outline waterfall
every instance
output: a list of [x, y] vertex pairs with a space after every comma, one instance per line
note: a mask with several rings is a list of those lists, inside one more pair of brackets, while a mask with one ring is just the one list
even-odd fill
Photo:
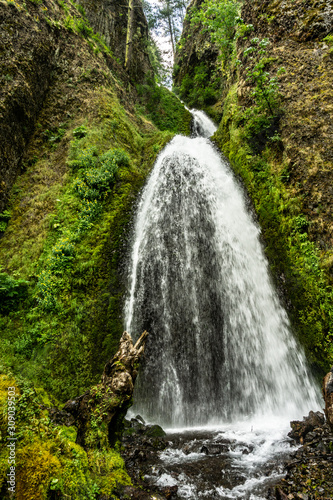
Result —
[[261, 415], [281, 415], [284, 419], [300, 417], [319, 404], [317, 391], [308, 372], [303, 351], [293, 337], [287, 315], [280, 302], [269, 275], [268, 265], [260, 240], [260, 230], [248, 207], [246, 196], [227, 163], [220, 155], [208, 139], [217, 128], [202, 111], [193, 111], [194, 122], [192, 138], [176, 136], [161, 153], [142, 193], [136, 216], [129, 267], [128, 295], [125, 307], [125, 328], [134, 336], [146, 329], [150, 334], [135, 396], [136, 410], [152, 421], [169, 426], [189, 426], [214, 424]]

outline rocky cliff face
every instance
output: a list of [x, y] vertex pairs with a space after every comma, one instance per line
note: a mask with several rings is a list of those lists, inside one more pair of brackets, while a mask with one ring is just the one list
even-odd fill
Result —
[[128, 18], [130, 11], [129, 7], [130, 1], [126, 0], [120, 2], [117, 0], [79, 0], [76, 2], [84, 8], [88, 19], [95, 32], [102, 34], [106, 43], [113, 53], [121, 62], [124, 66], [126, 57], [126, 34], [129, 27], [133, 33], [132, 39], [129, 43], [132, 45], [131, 50], [131, 59], [128, 65], [128, 70], [131, 77], [136, 83], [143, 82], [150, 74], [152, 77], [152, 69], [147, 52], [148, 28], [147, 22], [143, 12], [141, 0], [133, 0], [130, 6], [133, 11], [133, 22], [131, 27], [128, 23]]
[[[196, 84], [195, 79], [196, 74], [204, 79], [206, 83], [211, 82], [214, 76], [215, 86], [220, 89], [225, 85], [225, 75], [223, 76], [218, 62], [219, 50], [217, 46], [211, 43], [209, 33], [203, 31], [201, 25], [191, 25], [191, 13], [200, 8], [204, 0], [192, 0], [187, 9], [187, 16], [185, 17], [182, 36], [178, 44], [175, 59], [173, 78], [175, 87], [180, 94], [181, 98], [190, 101]], [[202, 108], [215, 102], [217, 97], [213, 93], [203, 97], [202, 102], [196, 102], [195, 97], [191, 103]]]
[[[143, 81], [149, 69], [146, 54], [142, 47], [146, 27], [139, 2], [131, 1], [131, 61], [126, 55], [128, 1], [100, 2], [98, 14], [94, 10], [96, 3], [91, 2], [91, 9], [66, 0], [0, 0], [0, 131], [1, 135], [0, 148], [0, 287], [1, 373], [14, 372], [13, 379], [0, 374], [0, 443], [7, 438], [6, 406], [7, 386], [17, 386], [17, 397], [23, 396], [20, 412], [20, 442], [17, 448], [17, 500], [56, 498], [93, 498], [98, 494], [102, 498], [116, 497], [115, 489], [130, 483], [120, 456], [112, 448], [113, 440], [106, 421], [98, 424], [94, 411], [90, 423], [100, 437], [101, 426], [108, 445], [102, 450], [97, 443], [87, 451], [76, 443], [76, 428], [56, 429], [45, 413], [46, 408], [80, 395], [97, 382], [104, 365], [115, 353], [123, 329], [122, 317], [127, 239], [136, 198], [161, 148], [179, 131], [189, 133], [190, 116], [178, 99], [166, 89], [156, 86], [150, 81], [141, 86], [148, 95], [149, 111], [139, 99], [135, 84]], [[132, 359], [130, 376], [123, 373], [123, 364], [117, 362], [108, 375], [119, 374], [106, 391], [114, 390], [114, 404], [121, 404], [120, 422], [125, 407], [131, 404], [131, 391], [136, 373], [136, 359]], [[10, 498], [7, 482], [8, 454], [0, 453], [0, 498]], [[19, 390], [15, 374], [29, 383], [31, 388]], [[89, 22], [88, 15], [99, 31], [104, 31], [105, 37], [96, 33]], [[107, 398], [101, 403], [102, 421], [104, 416]], [[119, 16], [121, 4], [125, 6], [123, 17]], [[4, 218], [10, 222], [5, 229]]]
[[[223, 82], [214, 100], [206, 108], [216, 119], [221, 112], [222, 118], [215, 139], [216, 143], [230, 159], [236, 173], [242, 177], [255, 206], [266, 243], [266, 251], [295, 329], [306, 348], [309, 359], [322, 376], [333, 361], [331, 335], [333, 324], [330, 313], [333, 277], [333, 229], [332, 194], [333, 167], [332, 148], [333, 143], [332, 112], [333, 92], [331, 83], [333, 79], [333, 16], [333, 1], [270, 0], [260, 1], [247, 0], [239, 4], [242, 25], [235, 23], [234, 53], [223, 68], [219, 57], [212, 58], [212, 64], [222, 75]], [[185, 102], [192, 95], [187, 80], [187, 74], [195, 75], [205, 58], [204, 53], [217, 53], [207, 34], [201, 33], [201, 26], [191, 26], [191, 10], [181, 38], [190, 41], [179, 49], [177, 60], [179, 67], [175, 82]], [[197, 84], [202, 95], [213, 82], [207, 78]], [[274, 93], [274, 105], [270, 110], [266, 103]], [[203, 8], [203, 3], [191, 2], [194, 7]], [[262, 52], [257, 45], [262, 42], [265, 48]], [[196, 86], [193, 78], [192, 89]]]
[[[332, 147], [333, 137], [333, 124], [331, 119], [333, 112], [333, 53], [329, 44], [323, 39], [333, 31], [333, 1], [305, 1], [297, 0], [293, 2], [281, 1], [245, 2], [242, 11], [243, 22], [254, 25], [254, 36], [269, 38], [271, 44], [268, 55], [274, 59], [272, 68], [284, 67], [287, 72], [279, 79], [282, 98], [283, 115], [280, 125], [280, 130], [284, 151], [284, 161], [290, 173], [290, 182], [301, 201], [303, 213], [311, 220], [309, 231], [318, 246], [330, 260], [333, 244], [333, 209], [332, 205], [333, 157]], [[241, 70], [238, 92], [239, 97], [245, 94], [246, 80], [245, 74]], [[241, 40], [238, 45], [239, 52], [245, 47]], [[329, 269], [333, 278], [333, 266]]]
[[[91, 82], [83, 78], [86, 64], [90, 65], [93, 76], [99, 74], [97, 81], [103, 82], [102, 67], [111, 69], [125, 81], [129, 79], [133, 82], [142, 82], [152, 72], [145, 46], [148, 34], [147, 25], [140, 2], [134, 2], [132, 58], [126, 72], [124, 70], [128, 6], [128, 0], [120, 4], [116, 1], [82, 2], [86, 12], [77, 9], [70, 3], [57, 3], [50, 0], [42, 2], [9, 2], [5, 1], [0, 3], [0, 18], [1, 26], [0, 49], [1, 64], [0, 71], [1, 84], [0, 93], [0, 130], [1, 138], [0, 153], [1, 157], [0, 174], [0, 213], [8, 201], [9, 193], [18, 172], [26, 166], [22, 160], [29, 141], [33, 133], [40, 114], [46, 103], [58, 95], [58, 104], [53, 114], [49, 116], [49, 127], [59, 127], [71, 114], [71, 108], [74, 104], [78, 109], [84, 102], [84, 95]], [[111, 51], [107, 52], [103, 39], [95, 36], [91, 26], [103, 35], [107, 44]], [[84, 52], [84, 46], [88, 43], [90, 47], [91, 56]], [[73, 85], [79, 85], [76, 92]], [[84, 45], [82, 38], [87, 40]]]

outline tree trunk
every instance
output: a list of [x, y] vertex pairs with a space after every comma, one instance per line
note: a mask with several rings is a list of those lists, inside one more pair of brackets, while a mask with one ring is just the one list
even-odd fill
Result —
[[127, 410], [131, 406], [135, 380], [138, 373], [139, 362], [143, 352], [148, 333], [144, 332], [134, 346], [131, 336], [125, 331], [120, 340], [120, 346], [114, 357], [106, 364], [99, 384], [93, 387], [81, 396], [67, 402], [62, 410], [52, 409], [50, 413], [51, 420], [57, 424], [68, 425], [75, 425], [78, 429], [76, 442], [84, 448], [103, 448], [114, 445], [121, 436], [122, 422]]
[[133, 42], [134, 20], [134, 1], [136, 0], [129, 0], [128, 8], [127, 29], [126, 41], [125, 62], [125, 69], [128, 70], [130, 69], [132, 63], [133, 53]]
[[169, 2], [167, 2], [167, 9], [168, 7], [167, 13], [167, 17], [169, 29], [170, 37], [172, 48], [173, 56], [175, 56], [175, 40], [172, 15], [171, 7]]

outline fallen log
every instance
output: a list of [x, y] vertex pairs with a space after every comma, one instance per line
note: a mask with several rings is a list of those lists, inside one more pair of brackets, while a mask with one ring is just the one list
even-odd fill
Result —
[[139, 363], [143, 352], [148, 333], [145, 331], [134, 345], [131, 336], [125, 331], [121, 337], [118, 351], [111, 360], [106, 363], [100, 383], [92, 387], [82, 395], [66, 402], [62, 410], [52, 408], [49, 413], [52, 421], [57, 424], [74, 425], [78, 428], [76, 442], [85, 449], [94, 448], [102, 448], [109, 445], [114, 446], [121, 434], [124, 416], [131, 405], [135, 382], [138, 372]]

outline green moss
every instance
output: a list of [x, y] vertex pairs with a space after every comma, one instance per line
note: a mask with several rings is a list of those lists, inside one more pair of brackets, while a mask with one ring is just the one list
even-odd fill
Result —
[[36, 440], [33, 444], [29, 444], [21, 448], [17, 453], [17, 479], [16, 496], [17, 500], [44, 500], [49, 488], [50, 478], [55, 475], [59, 474], [61, 467], [59, 459], [52, 454], [47, 443]]
[[191, 115], [177, 97], [165, 87], [156, 85], [153, 81], [149, 84], [137, 86], [137, 89], [140, 97], [141, 103], [146, 109], [139, 108], [140, 111], [145, 113], [145, 109], [148, 111], [148, 118], [162, 131], [169, 131], [185, 135], [189, 135], [190, 133]]
[[217, 101], [220, 93], [221, 82], [219, 73], [212, 73], [210, 65], [204, 61], [195, 67], [193, 75], [187, 74], [183, 77], [180, 88], [175, 89], [178, 95], [187, 103], [189, 107], [193, 107], [206, 110]]
[[[56, 426], [49, 420], [47, 411], [42, 410], [42, 404], [47, 403], [45, 392], [41, 389], [35, 390], [21, 382], [5, 375], [0, 375], [0, 396], [1, 416], [6, 408], [7, 388], [15, 386], [17, 395], [16, 404], [16, 429], [18, 440], [16, 444], [16, 498], [26, 500], [35, 499], [46, 500], [52, 493], [58, 497], [79, 500], [83, 498], [94, 500], [96, 495], [104, 494], [116, 499], [116, 491], [123, 486], [132, 483], [127, 475], [121, 455], [107, 446], [87, 452], [75, 443], [76, 433], [74, 427]], [[6, 479], [8, 471], [8, 450], [3, 449], [0, 455], [0, 489]], [[0, 436], [2, 441], [6, 442], [6, 435], [2, 432]], [[4, 431], [8, 430], [4, 422]], [[7, 494], [2, 498], [10, 498]]]
[[91, 470], [91, 475], [92, 479], [96, 484], [98, 488], [99, 494], [103, 495], [110, 496], [118, 489], [122, 486], [131, 485], [131, 480], [126, 471], [124, 462], [119, 453], [113, 450], [102, 451], [98, 450], [92, 450], [88, 452], [89, 463]]
[[[122, 309], [124, 286], [119, 273], [124, 255], [124, 248], [135, 199], [147, 176], [159, 151], [174, 136], [170, 131], [160, 132], [145, 118], [127, 114], [110, 88], [100, 90], [96, 104], [97, 116], [89, 124], [73, 122], [68, 127], [63, 141], [71, 139], [70, 147], [62, 156], [64, 165], [62, 178], [54, 175], [59, 163], [59, 153], [45, 144], [49, 159], [39, 159], [30, 165], [28, 171], [20, 177], [13, 191], [11, 221], [0, 246], [0, 257], [9, 275], [29, 276], [28, 296], [18, 309], [0, 318], [3, 340], [0, 348], [2, 360], [18, 374], [24, 362], [27, 379], [34, 381], [63, 401], [80, 394], [99, 378], [104, 362], [115, 353], [122, 330]], [[82, 202], [72, 185], [78, 174], [65, 165], [65, 161], [78, 161], [80, 151], [92, 149], [96, 152], [96, 159], [102, 158], [106, 151], [121, 147], [130, 161], [119, 166], [114, 183], [102, 195], [99, 212], [79, 238], [74, 237]], [[39, 306], [38, 300], [47, 291], [52, 303], [47, 310]], [[26, 221], [27, 214], [20, 209], [21, 201], [35, 199], [29, 210], [29, 225]], [[48, 183], [38, 184], [38, 179], [44, 176]], [[41, 224], [40, 213], [48, 213]], [[85, 130], [79, 138], [77, 130]], [[30, 184], [33, 177], [37, 183]], [[20, 244], [20, 252], [15, 251]]]
[[319, 252], [314, 243], [310, 241], [306, 232], [308, 224], [301, 212], [301, 203], [285, 184], [285, 165], [280, 152], [274, 144], [267, 144], [260, 156], [254, 153], [248, 133], [249, 123], [243, 126], [239, 123], [239, 112], [237, 96], [237, 83], [230, 90], [225, 103], [223, 119], [217, 132], [214, 137], [217, 144], [229, 158], [236, 173], [241, 176], [254, 204], [261, 225], [266, 246], [265, 250], [275, 277], [282, 276], [285, 290], [291, 305], [289, 312], [295, 332], [306, 350], [307, 356], [312, 365], [314, 372], [321, 376], [326, 373], [333, 362], [332, 334], [333, 328], [333, 320], [332, 307], [333, 291]]

